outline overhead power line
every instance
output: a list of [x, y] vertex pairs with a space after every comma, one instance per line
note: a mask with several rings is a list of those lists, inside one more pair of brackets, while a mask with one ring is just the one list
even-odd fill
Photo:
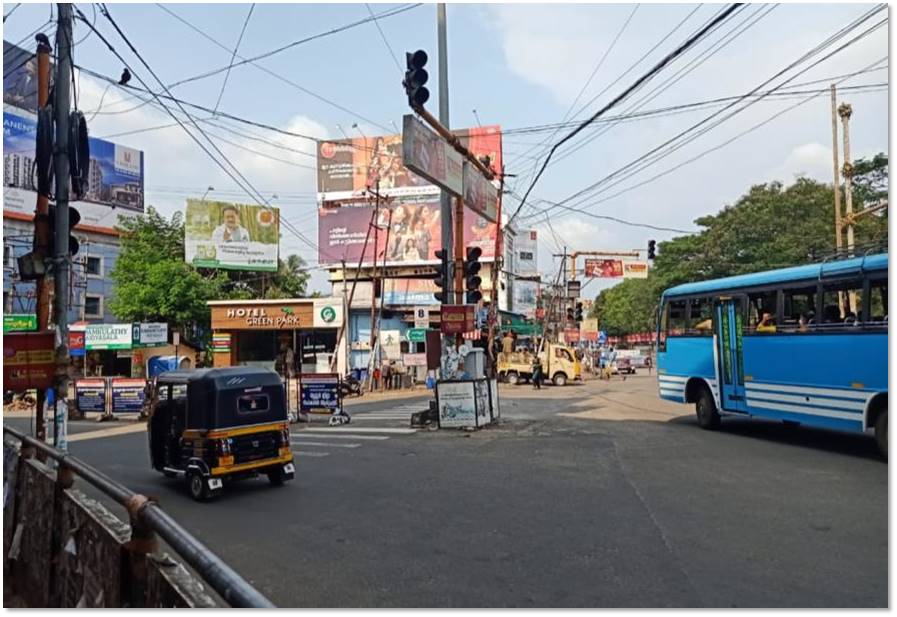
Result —
[[230, 63], [226, 72], [214, 109], [217, 111], [224, 93], [233, 65], [235, 58], [254, 10], [255, 4], [254, 2], [250, 7], [241, 29], [240, 33], [232, 54]]
[[380, 25], [377, 17], [374, 13], [369, 3], [364, 3], [378, 31], [381, 38], [400, 73], [402, 73], [403, 69], [394, 51]]
[[558, 142], [552, 147], [539, 171], [524, 194], [520, 204], [510, 218], [508, 224], [510, 224], [525, 204], [527, 199], [546, 168], [554, 152], [562, 145], [574, 137], [607, 111], [625, 99], [632, 93], [659, 73], [666, 66], [694, 45], [740, 6], [740, 4], [732, 4], [725, 10], [697, 33], [688, 39], [672, 52], [666, 56], [659, 62], [616, 97]]

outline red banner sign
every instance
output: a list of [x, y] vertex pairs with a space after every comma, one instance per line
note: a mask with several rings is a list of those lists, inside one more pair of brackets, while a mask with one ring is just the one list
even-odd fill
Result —
[[441, 305], [441, 331], [445, 334], [461, 334], [475, 330], [476, 326], [475, 321], [475, 307], [472, 305]]
[[623, 263], [621, 260], [607, 259], [585, 259], [585, 274], [587, 277], [608, 278], [614, 278], [623, 277], [624, 273], [623, 268]]
[[3, 334], [3, 348], [4, 360], [3, 364], [4, 388], [8, 390], [19, 391], [35, 388], [48, 388], [52, 387], [55, 368], [54, 353], [55, 336], [53, 332], [41, 332], [37, 333], [17, 333]]

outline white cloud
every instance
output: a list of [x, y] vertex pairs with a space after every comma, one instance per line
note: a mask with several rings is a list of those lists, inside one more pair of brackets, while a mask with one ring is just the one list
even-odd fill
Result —
[[815, 142], [796, 146], [791, 152], [780, 167], [772, 173], [772, 177], [780, 180], [788, 185], [799, 176], [805, 176], [823, 182], [832, 182], [832, 149]]

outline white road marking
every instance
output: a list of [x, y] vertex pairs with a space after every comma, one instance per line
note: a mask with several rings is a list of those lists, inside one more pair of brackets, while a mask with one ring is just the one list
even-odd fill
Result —
[[139, 432], [145, 432], [147, 429], [145, 423], [141, 422], [140, 423], [114, 427], [93, 431], [88, 431], [77, 433], [69, 433], [66, 437], [66, 441], [71, 442], [107, 437]]
[[302, 440], [296, 444], [300, 444], [304, 447], [322, 447], [345, 448], [356, 448], [361, 446], [363, 444], [357, 443], [350, 443], [348, 444], [340, 443], [313, 442]]
[[341, 427], [334, 427], [332, 428], [306, 428], [301, 432], [328, 433], [334, 433], [338, 432], [349, 433], [377, 433], [400, 434], [412, 434], [418, 432], [417, 429], [407, 428], [363, 428]]
[[303, 458], [306, 457], [325, 457], [331, 454], [328, 452], [301, 451], [296, 451], [293, 453]]
[[[303, 435], [300, 433], [291, 433], [291, 440], [299, 438], [305, 439], [308, 438], [317, 439], [321, 438], [334, 439], [348, 439], [371, 440], [385, 440], [390, 438], [388, 436], [376, 435], [364, 435], [315, 433], [310, 435]], [[307, 432], [310, 429], [306, 429], [301, 432]], [[327, 431], [331, 429], [323, 429]]]

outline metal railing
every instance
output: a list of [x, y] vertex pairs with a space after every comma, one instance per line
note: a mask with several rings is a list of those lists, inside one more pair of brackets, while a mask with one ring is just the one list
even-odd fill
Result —
[[132, 529], [132, 541], [138, 538], [143, 546], [154, 546], [156, 533], [230, 606], [242, 608], [276, 608], [271, 602], [208, 548], [194, 537], [152, 500], [127, 488], [88, 464], [8, 426], [4, 426], [4, 435], [9, 435], [20, 441], [24, 447], [34, 448], [58, 463], [58, 473], [74, 473], [125, 508], [129, 513]]

